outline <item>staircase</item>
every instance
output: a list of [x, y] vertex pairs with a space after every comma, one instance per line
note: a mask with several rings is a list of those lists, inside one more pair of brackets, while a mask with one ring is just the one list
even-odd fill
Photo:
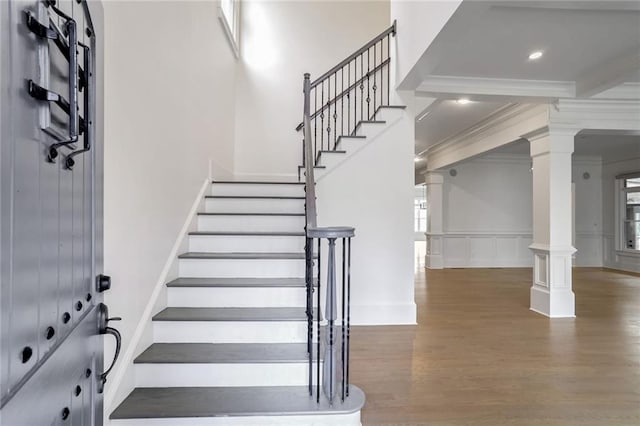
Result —
[[179, 278], [167, 283], [167, 308], [153, 316], [153, 344], [135, 359], [135, 389], [109, 416], [113, 426], [304, 425], [360, 426], [360, 412], [365, 400], [364, 393], [349, 381], [351, 281], [351, 240], [356, 230], [349, 226], [317, 227], [316, 182], [336, 167], [403, 117], [403, 107], [391, 106], [391, 39], [396, 29], [395, 23], [314, 81], [304, 74], [303, 122], [296, 128], [303, 131], [302, 160], [298, 172], [299, 182], [258, 182], [214, 181], [197, 219], [197, 231], [189, 234], [189, 251], [179, 256]]
[[135, 359], [135, 389], [109, 417], [113, 426], [303, 425], [359, 425], [364, 396], [361, 390], [351, 384], [349, 397], [343, 402], [337, 397], [331, 405], [323, 398], [309, 395], [308, 380], [309, 358], [307, 353], [308, 319], [306, 312], [304, 184], [286, 182], [213, 182], [211, 194], [204, 198], [205, 211], [197, 215], [197, 231], [189, 234], [189, 251], [179, 256], [179, 278], [168, 283], [168, 307], [153, 317], [154, 343]]

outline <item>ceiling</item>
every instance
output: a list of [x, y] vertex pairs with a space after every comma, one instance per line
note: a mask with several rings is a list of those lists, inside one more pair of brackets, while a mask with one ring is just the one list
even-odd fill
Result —
[[[640, 78], [640, 2], [596, 1], [567, 2], [563, 1], [478, 1], [464, 0], [460, 6], [417, 63], [415, 70], [420, 76], [420, 83], [413, 87], [401, 87], [415, 90], [417, 96], [436, 98], [434, 102], [418, 112], [416, 118], [428, 113], [421, 121], [416, 120], [416, 154], [424, 156], [434, 146], [474, 125], [512, 103], [549, 103], [561, 98], [610, 97], [611, 89], [622, 84], [639, 84]], [[530, 60], [527, 55], [536, 50], [543, 51], [543, 56], [537, 60]], [[466, 98], [475, 102], [464, 105], [457, 104], [454, 99]], [[423, 167], [423, 163], [416, 163], [417, 168]]]
[[438, 100], [432, 104], [417, 117], [416, 124], [416, 138], [415, 153], [419, 154], [427, 149], [436, 145], [447, 138], [471, 126], [494, 113], [509, 104], [505, 102], [473, 102], [462, 105], [453, 100]]

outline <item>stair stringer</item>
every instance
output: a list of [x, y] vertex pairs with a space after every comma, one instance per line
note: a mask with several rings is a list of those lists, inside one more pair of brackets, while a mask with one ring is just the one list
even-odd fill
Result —
[[343, 160], [327, 168], [326, 172], [316, 176], [317, 205], [319, 226], [350, 224], [355, 227], [356, 236], [352, 240], [352, 265], [351, 324], [369, 325], [380, 324], [416, 324], [416, 306], [414, 300], [413, 262], [414, 142], [414, 119], [410, 112], [402, 109], [383, 110], [376, 120], [386, 120], [385, 124], [379, 126], [375, 134], [370, 133], [369, 125], [364, 123], [359, 131], [367, 134], [367, 138], [354, 150], [345, 154]]

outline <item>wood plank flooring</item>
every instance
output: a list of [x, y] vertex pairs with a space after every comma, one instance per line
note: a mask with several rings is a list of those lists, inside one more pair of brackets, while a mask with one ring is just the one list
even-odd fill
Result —
[[416, 273], [416, 301], [419, 326], [357, 327], [352, 331], [351, 379], [368, 395], [362, 415], [363, 425], [548, 425], [613, 426], [640, 425], [640, 277], [596, 269], [574, 269], [577, 318], [551, 320], [528, 310], [531, 269], [454, 269], [426, 272], [420, 267]]

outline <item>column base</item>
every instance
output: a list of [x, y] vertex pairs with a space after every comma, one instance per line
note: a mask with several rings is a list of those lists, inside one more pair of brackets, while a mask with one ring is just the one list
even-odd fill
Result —
[[548, 289], [533, 285], [530, 291], [530, 309], [533, 311], [551, 318], [571, 318], [575, 317], [575, 297], [573, 291], [569, 290], [552, 290], [551, 293]]
[[443, 239], [442, 234], [436, 233], [426, 233], [427, 251], [425, 257], [425, 264], [426, 268], [431, 269], [444, 269], [444, 261], [442, 251], [442, 243]]
[[426, 268], [431, 269], [442, 269], [444, 268], [443, 263], [443, 259], [442, 255], [428, 255], [428, 253], [425, 257], [425, 264]]

